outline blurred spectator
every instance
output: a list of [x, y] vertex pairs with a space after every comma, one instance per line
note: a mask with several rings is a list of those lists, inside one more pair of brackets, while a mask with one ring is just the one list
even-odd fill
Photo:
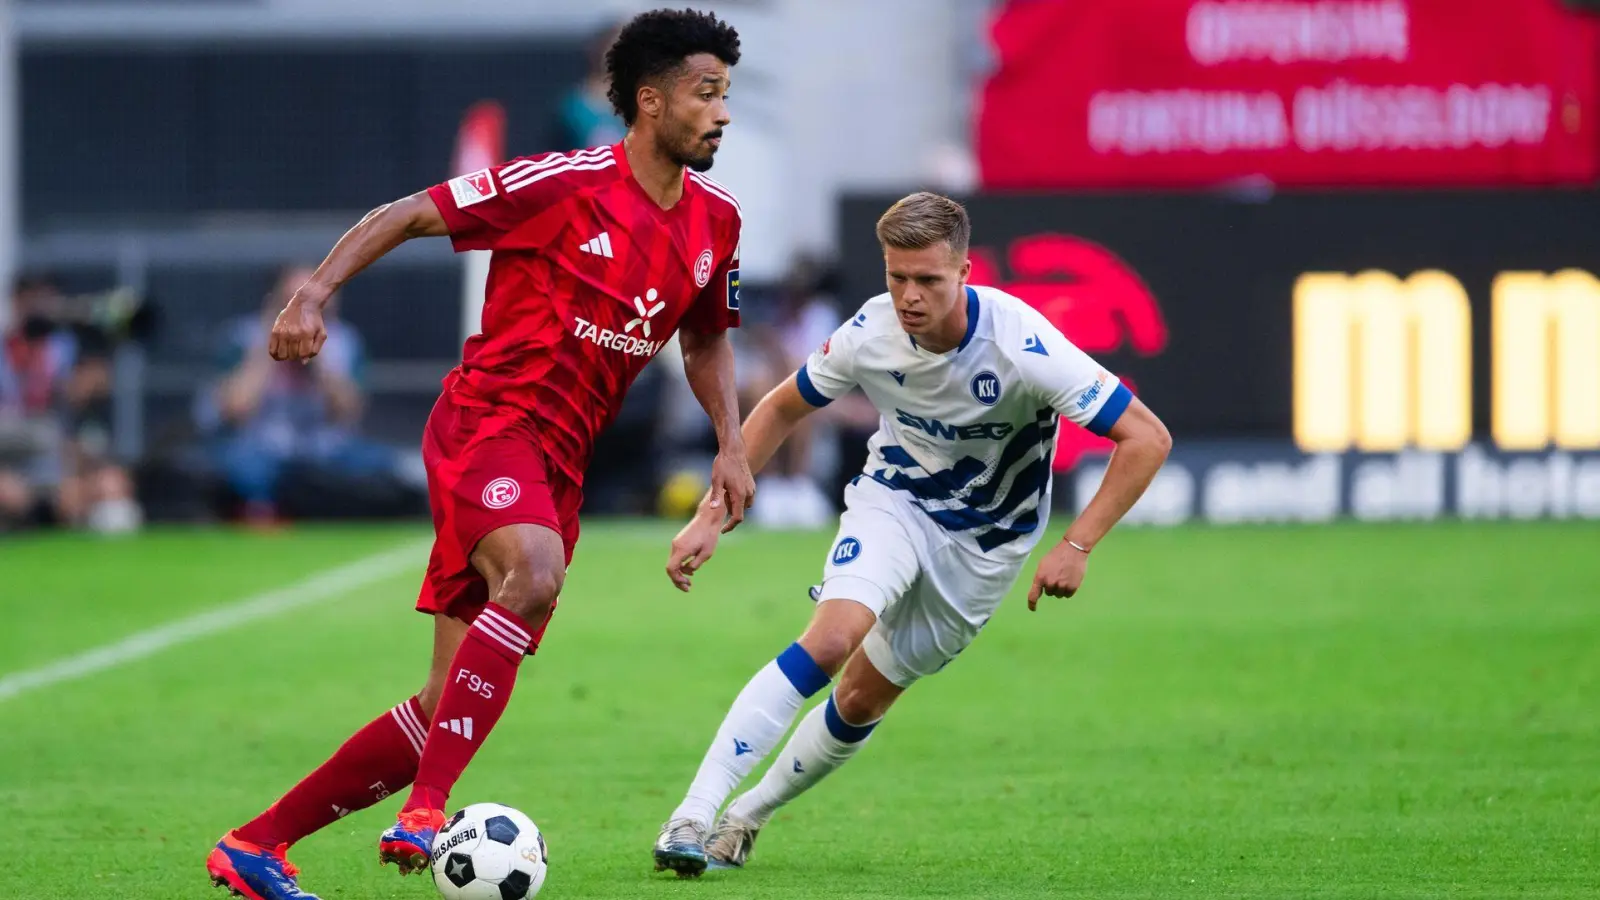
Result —
[[73, 330], [68, 323], [78, 321], [55, 282], [45, 276], [20, 279], [13, 293], [12, 327], [0, 340], [0, 529], [41, 523], [86, 526], [105, 533], [137, 529], [143, 519], [126, 470], [109, 456], [110, 341], [94, 329]]
[[[738, 365], [741, 400], [745, 415], [776, 385], [793, 374], [842, 322], [837, 302], [837, 276], [830, 266], [814, 257], [800, 256], [795, 260], [764, 315], [750, 323], [743, 340]], [[845, 426], [852, 433], [876, 427], [877, 414], [857, 391], [804, 420], [778, 451], [758, 481], [758, 498], [752, 521], [769, 528], [811, 528], [825, 525], [835, 514], [833, 477], [840, 467], [840, 426]]]
[[560, 150], [573, 150], [613, 144], [621, 140], [627, 128], [614, 112], [607, 96], [608, 83], [604, 56], [620, 30], [620, 22], [595, 36], [589, 50], [589, 69], [584, 79], [567, 91], [562, 98], [557, 113], [557, 137]]
[[361, 383], [365, 362], [363, 345], [358, 333], [338, 316], [338, 297], [333, 298], [324, 312], [328, 338], [320, 354], [307, 364], [274, 362], [266, 352], [272, 323], [294, 291], [311, 277], [311, 267], [285, 268], [257, 314], [236, 320], [229, 329], [223, 352], [228, 374], [198, 397], [196, 419], [214, 461], [232, 494], [241, 502], [244, 520], [258, 524], [275, 522], [289, 481], [315, 473], [354, 477], [392, 472], [398, 459], [391, 448], [362, 438], [357, 429], [366, 403]]

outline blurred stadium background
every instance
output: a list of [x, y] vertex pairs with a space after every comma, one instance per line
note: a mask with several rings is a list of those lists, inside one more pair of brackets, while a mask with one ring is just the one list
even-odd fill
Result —
[[[751, 1], [717, 6], [745, 35], [735, 133], [715, 172], [743, 202], [749, 328], [740, 335], [745, 393], [756, 398], [859, 302], [882, 288], [870, 223], [893, 197], [923, 186], [966, 197], [977, 223], [977, 280], [1003, 285], [1044, 309], [1081, 345], [1128, 376], [1178, 435], [1178, 455], [1136, 517], [1145, 521], [1316, 521], [1337, 518], [1600, 516], [1600, 280], [1596, 282], [1596, 23], [1575, 4], [1528, 2], [1150, 0], [1092, 3], [879, 0], [873, 3]], [[350, 224], [369, 208], [497, 158], [592, 145], [618, 136], [596, 68], [611, 26], [647, 3], [262, 1], [22, 2], [7, 17], [1, 233], [14, 283], [0, 403], [4, 521], [118, 530], [143, 522], [418, 516], [417, 435], [440, 381], [473, 328], [481, 260], [454, 256], [444, 241], [408, 245], [344, 291], [334, 351], [310, 373], [259, 364], [262, 322]], [[708, 434], [670, 353], [642, 381], [597, 459], [586, 510], [590, 515], [677, 513], [707, 466]], [[874, 417], [847, 404], [814, 429], [766, 482], [762, 518], [769, 525], [823, 525]], [[1085, 497], [1104, 446], [1069, 434], [1058, 459], [1063, 495]]]
[[[990, 658], [1024, 693], [986, 713], [1025, 737], [960, 751], [1018, 774], [1042, 856], [1056, 839], [1075, 848], [1040, 880], [983, 886], [1033, 869], [966, 871], [953, 896], [1379, 896], [1580, 896], [1600, 882], [1600, 795], [1579, 762], [1597, 746], [1600, 466], [1600, 3], [1559, 0], [700, 0], [740, 28], [746, 50], [732, 89], [733, 123], [712, 175], [736, 191], [745, 212], [740, 382], [752, 403], [884, 282], [871, 223], [897, 196], [924, 187], [963, 197], [974, 218], [974, 278], [1023, 296], [1130, 383], [1170, 426], [1177, 446], [1155, 485], [1099, 557], [1085, 601], [1117, 608], [1029, 629], [1003, 616]], [[608, 34], [644, 0], [9, 0], [0, 11], [0, 282], [15, 286], [0, 313], [0, 603], [15, 626], [0, 644], [1, 758], [55, 760], [0, 782], [0, 809], [82, 803], [93, 788], [67, 748], [114, 725], [127, 685], [61, 688], [56, 731], [29, 726], [52, 663], [147, 627], [272, 589], [427, 532], [418, 443], [422, 422], [474, 321], [484, 262], [433, 240], [408, 244], [345, 288], [328, 351], [309, 369], [265, 362], [263, 324], [347, 227], [372, 207], [501, 158], [610, 142], [620, 135], [596, 70]], [[722, 635], [730, 661], [694, 679], [697, 706], [680, 718], [630, 706], [583, 714], [587, 696], [627, 695], [626, 679], [557, 680], [556, 722], [664, 729], [664, 767], [642, 822], [626, 797], [597, 822], [575, 811], [595, 797], [518, 795], [559, 843], [648, 838], [743, 674], [804, 620], [794, 601], [818, 566], [843, 482], [859, 467], [876, 415], [859, 399], [835, 404], [762, 477], [754, 529], [800, 533], [746, 537], [686, 621], [637, 629], [689, 642]], [[622, 592], [627, 614], [649, 619], [666, 535], [699, 496], [715, 445], [670, 349], [652, 364], [600, 448], [588, 484], [586, 537], [568, 591]], [[95, 871], [165, 896], [199, 896], [197, 847], [313, 762], [392, 689], [325, 645], [318, 676], [283, 674], [293, 631], [251, 625], [253, 646], [141, 673], [180, 693], [228, 664], [253, 664], [251, 702], [283, 703], [259, 681], [279, 677], [320, 717], [224, 723], [227, 696], [185, 694], [205, 747], [242, 727], [268, 759], [261, 781], [211, 799], [153, 882], [110, 850]], [[1087, 745], [1113, 755], [1124, 713], [1148, 747], [1178, 739], [1182, 748], [1087, 772], [1125, 787], [1164, 771], [1127, 822], [1060, 812], [1058, 773], [1022, 763], [1028, 735], [1070, 760]], [[413, 658], [393, 671], [410, 685], [425, 637], [402, 613], [411, 570], [350, 607], [384, 623], [369, 634], [348, 612], [311, 627], [345, 629], [365, 660], [396, 639]], [[862, 868], [901, 855], [854, 896], [908, 896], [951, 850], [925, 844], [848, 848]], [[1065, 429], [1056, 459], [1057, 532], [1097, 485], [1107, 444]], [[924, 786], [910, 811], [899, 794], [858, 783], [856, 814], [970, 827]], [[1005, 688], [978, 662], [949, 675], [957, 738]], [[1317, 830], [1259, 814], [1275, 797], [1350, 796], [1283, 809], [1358, 840], [1342, 863]], [[926, 719], [925, 745], [882, 743], [879, 777], [940, 752], [937, 709], [911, 706]], [[1233, 782], [1174, 799], [1214, 770], [1204, 729], [1216, 724], [1244, 743], [1229, 756]], [[191, 757], [173, 736], [129, 735], [126, 761]], [[1080, 710], [1047, 731], [1027, 724], [1054, 684]], [[609, 859], [575, 852], [593, 886], [569, 882], [564, 896], [606, 896]], [[572, 603], [577, 649], [626, 643]], [[131, 823], [155, 798], [117, 794], [96, 807]], [[1150, 822], [1214, 815], [1236, 827], [1195, 825], [1177, 843]], [[1350, 717], [1321, 723], [1271, 718], [1303, 701]], [[1327, 753], [1392, 762], [1369, 771], [1317, 769]], [[1413, 831], [1385, 829], [1412, 802], [1437, 816]], [[371, 873], [350, 864], [345, 896], [401, 896], [364, 887]], [[1498, 846], [1443, 865], [1428, 847]], [[7, 896], [57, 896], [16, 874]], [[984, 826], [1003, 830], [1013, 813], [983, 806]], [[1309, 781], [1274, 782], [1272, 755]], [[1085, 685], [1073, 658], [1110, 665]], [[551, 755], [600, 752], [569, 737]], [[316, 848], [329, 866], [356, 843]], [[656, 678], [641, 644], [632, 671]], [[230, 773], [253, 756], [209, 760]], [[624, 872], [643, 849], [616, 850]]]

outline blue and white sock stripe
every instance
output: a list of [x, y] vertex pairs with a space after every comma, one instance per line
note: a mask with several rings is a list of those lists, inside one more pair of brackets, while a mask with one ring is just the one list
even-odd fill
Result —
[[824, 718], [827, 729], [838, 740], [845, 743], [858, 743], [866, 739], [872, 732], [878, 723], [877, 721], [864, 725], [853, 725], [843, 720], [837, 709], [834, 695], [830, 694], [826, 702]]
[[778, 667], [796, 690], [805, 698], [809, 698], [827, 686], [831, 679], [817, 664], [812, 657], [797, 641], [784, 650], [775, 660]]

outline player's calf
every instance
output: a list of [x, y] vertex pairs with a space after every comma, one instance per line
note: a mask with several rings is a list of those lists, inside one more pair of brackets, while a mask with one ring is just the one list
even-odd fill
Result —
[[523, 658], [537, 649], [537, 639], [555, 603], [566, 565], [561, 535], [543, 526], [520, 524], [498, 528], [480, 541], [471, 559], [488, 583], [491, 601], [466, 630], [443, 675], [443, 683], [411, 791], [394, 826], [380, 836], [379, 861], [397, 863], [402, 874], [428, 867], [434, 839], [445, 821], [443, 812], [454, 784], [505, 711]]
[[[779, 742], [808, 698], [825, 689], [831, 679], [799, 644], [792, 644], [756, 673], [738, 694], [709, 746], [682, 802], [668, 819], [668, 831], [684, 820], [695, 824], [702, 834], [709, 831], [726, 798]], [[657, 843], [658, 869], [662, 863], [662, 845]], [[697, 849], [695, 856], [704, 857]]]
[[852, 601], [837, 600], [821, 604], [803, 637], [756, 673], [734, 700], [682, 801], [669, 819], [669, 825], [684, 819], [695, 822], [703, 833], [709, 831], [725, 799], [779, 742], [808, 697], [822, 691], [877, 621], [870, 608]]
[[[755, 788], [731, 802], [723, 818], [753, 831], [765, 826], [777, 809], [798, 797], [855, 756], [861, 749], [904, 688], [888, 680], [869, 660], [865, 651], [853, 654], [833, 694], [805, 717]], [[732, 837], [726, 837], [720, 843], [713, 839], [718, 853], [728, 858], [739, 858]]]

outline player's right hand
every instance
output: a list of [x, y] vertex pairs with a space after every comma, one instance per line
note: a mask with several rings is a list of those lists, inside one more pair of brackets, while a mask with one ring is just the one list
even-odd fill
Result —
[[686, 592], [690, 590], [692, 577], [714, 554], [721, 532], [719, 516], [709, 516], [703, 511], [681, 530], [672, 542], [666, 569], [669, 578], [679, 590]]
[[1086, 574], [1088, 556], [1086, 552], [1076, 549], [1063, 538], [1062, 542], [1052, 549], [1039, 563], [1027, 600], [1029, 611], [1035, 611], [1041, 596], [1070, 598], [1079, 590]]
[[269, 339], [269, 353], [274, 360], [309, 360], [319, 353], [327, 339], [322, 313], [323, 298], [317, 296], [318, 291], [308, 284], [297, 291], [277, 317], [273, 325]]
[[741, 451], [734, 455], [719, 452], [713, 460], [709, 507], [720, 511], [723, 499], [727, 499], [726, 518], [720, 527], [721, 533], [728, 533], [744, 521], [748, 509], [754, 501], [756, 487], [747, 456]]

